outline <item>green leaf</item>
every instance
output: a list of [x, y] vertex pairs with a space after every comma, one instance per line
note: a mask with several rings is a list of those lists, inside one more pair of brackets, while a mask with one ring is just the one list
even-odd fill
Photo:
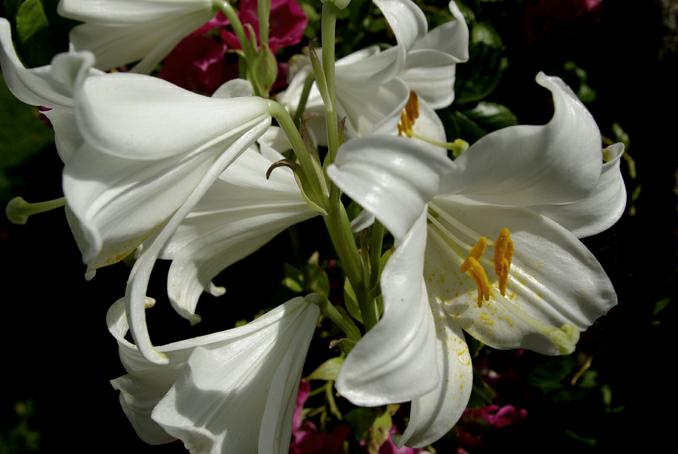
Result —
[[335, 381], [337, 377], [342, 365], [344, 361], [344, 357], [337, 357], [329, 359], [322, 364], [310, 374], [307, 378], [310, 380], [316, 380]]
[[504, 50], [482, 42], [480, 42], [470, 47], [470, 56], [469, 60], [466, 64], [457, 66], [457, 77], [455, 86], [456, 98], [455, 103], [458, 105], [480, 101], [489, 95], [494, 91], [504, 72], [508, 66], [508, 61], [504, 55]]
[[484, 44], [494, 48], [503, 49], [503, 44], [500, 36], [497, 32], [490, 24], [482, 22], [477, 22], [472, 27], [470, 41], [473, 44]]
[[371, 408], [355, 408], [344, 415], [344, 420], [350, 425], [353, 430], [352, 431], [356, 441], [362, 441], [367, 439], [369, 430], [376, 415], [376, 410]]
[[303, 280], [303, 273], [297, 268], [287, 263], [283, 263], [283, 267], [284, 277], [281, 282], [281, 284], [292, 291], [296, 293], [302, 293], [304, 289]]
[[449, 110], [447, 115], [446, 130], [447, 137], [464, 140], [471, 144], [487, 134], [487, 131], [481, 127], [474, 121], [462, 112]]
[[500, 104], [481, 101], [474, 108], [463, 111], [465, 115], [483, 129], [488, 132], [519, 124], [516, 116], [505, 106]]
[[49, 25], [43, 6], [40, 0], [26, 0], [19, 8], [16, 17], [16, 21], [17, 37], [20, 43], [24, 43], [39, 32], [41, 30], [48, 27]]

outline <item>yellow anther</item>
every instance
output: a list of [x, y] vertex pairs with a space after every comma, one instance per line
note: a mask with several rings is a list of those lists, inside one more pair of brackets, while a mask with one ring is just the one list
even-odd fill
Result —
[[419, 115], [419, 104], [417, 95], [415, 91], [410, 91], [409, 97], [404, 109], [401, 113], [399, 121], [397, 125], [399, 135], [408, 137], [412, 137], [414, 134], [413, 127]]
[[478, 307], [482, 307], [483, 300], [489, 300], [491, 295], [491, 285], [484, 269], [480, 263], [476, 258], [469, 256], [464, 262], [461, 267], [461, 271], [466, 273], [473, 279], [476, 284], [478, 293], [477, 300]]
[[499, 278], [499, 283], [500, 293], [505, 296], [510, 268], [513, 254], [514, 252], [514, 245], [508, 228], [502, 228], [500, 231], [494, 246], [494, 262], [495, 272]]

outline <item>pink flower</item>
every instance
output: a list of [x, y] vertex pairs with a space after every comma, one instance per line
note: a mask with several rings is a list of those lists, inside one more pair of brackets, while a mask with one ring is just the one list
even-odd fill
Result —
[[423, 450], [416, 448], [411, 448], [403, 446], [402, 448], [398, 448], [392, 439], [392, 435], [396, 433], [396, 428], [394, 425], [390, 430], [390, 435], [386, 442], [381, 445], [378, 452], [380, 454], [418, 454], [423, 452]]
[[[179, 43], [175, 49], [166, 57], [159, 75], [160, 77], [186, 89], [208, 95], [212, 94], [221, 84], [238, 76], [238, 65], [236, 56], [227, 54], [228, 49], [240, 49], [240, 44], [229, 26], [229, 22], [221, 12]], [[285, 47], [297, 44], [301, 41], [308, 20], [296, 0], [272, 0], [270, 20], [269, 46], [273, 52]], [[241, 0], [239, 16], [243, 25], [250, 24], [258, 34], [257, 0]], [[273, 91], [284, 88], [286, 84], [287, 67], [279, 63], [278, 72], [279, 76], [274, 85]], [[217, 29], [218, 33], [212, 31]]]
[[484, 422], [495, 428], [499, 429], [519, 423], [527, 418], [527, 409], [519, 409], [511, 405], [506, 405], [501, 407], [497, 405], [488, 405], [488, 406], [476, 409], [470, 408], [464, 411], [464, 419], [476, 422]]
[[293, 417], [292, 440], [290, 447], [290, 454], [344, 454], [344, 442], [347, 438], [350, 432], [350, 428], [344, 424], [339, 425], [329, 432], [319, 432], [315, 424], [310, 421], [303, 421], [303, 407], [310, 393], [310, 384], [308, 380], [302, 380], [297, 398], [295, 411]]

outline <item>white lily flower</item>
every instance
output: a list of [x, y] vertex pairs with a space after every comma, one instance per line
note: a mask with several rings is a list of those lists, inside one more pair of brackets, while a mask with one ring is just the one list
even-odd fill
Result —
[[272, 127], [259, 140], [259, 150], [251, 148], [243, 153], [220, 177], [180, 225], [163, 252], [161, 258], [172, 260], [168, 277], [168, 294], [175, 309], [186, 318], [195, 322], [200, 318], [194, 314], [199, 297], [203, 291], [219, 297], [225, 290], [214, 285], [211, 280], [224, 269], [255, 251], [289, 226], [313, 217], [318, 213], [310, 209], [299, 189], [291, 169], [284, 167], [276, 169], [266, 178], [267, 170], [276, 162], [285, 158], [272, 147], [282, 142], [282, 150], [289, 148], [286, 137], [279, 128]]
[[[455, 19], [428, 32], [427, 20], [420, 8], [410, 0], [373, 0], [384, 15], [396, 37], [397, 45], [382, 51], [377, 45], [360, 50], [336, 61], [336, 91], [339, 117], [347, 117], [346, 127], [348, 137], [362, 136], [384, 127], [392, 129], [396, 125], [387, 122], [397, 119], [397, 115], [403, 108], [411, 90], [417, 91], [422, 99], [433, 108], [437, 109], [449, 106], [454, 98], [455, 64], [468, 60], [468, 28], [462, 15], [453, 0], [448, 6]], [[305, 61], [290, 80], [289, 88], [279, 96], [280, 101], [291, 110], [296, 110], [305, 80], [311, 71], [310, 63]], [[321, 143], [324, 137], [323, 101], [315, 85], [311, 91], [305, 110], [310, 113], [309, 126]]]
[[174, 48], [179, 41], [210, 19], [214, 14], [214, 0], [61, 0], [58, 6], [58, 13], [65, 17], [86, 22], [73, 28], [70, 34], [70, 41], [76, 50], [88, 50], [95, 54], [97, 67], [104, 70], [139, 61], [132, 69], [133, 72], [148, 73]]
[[127, 292], [131, 331], [142, 352], [148, 356], [163, 361], [152, 349], [145, 322], [143, 299], [153, 265], [167, 242], [179, 225], [226, 168], [267, 130], [271, 121], [267, 100], [249, 96], [226, 98], [234, 91], [239, 92], [242, 81], [231, 82], [211, 98], [189, 92], [160, 79], [129, 73], [118, 73], [86, 78], [78, 83], [75, 90], [75, 115], [79, 130], [85, 142], [65, 164], [63, 186], [72, 227], [91, 277], [96, 268], [121, 260], [143, 242], [151, 238], [131, 273]]
[[298, 296], [244, 326], [157, 347], [169, 360], [166, 365], [158, 365], [146, 360], [136, 347], [125, 339], [128, 329], [123, 300], [118, 301], [110, 308], [107, 317], [108, 328], [118, 342], [120, 358], [128, 374], [111, 381], [114, 388], [120, 391], [121, 406], [140, 438], [149, 444], [160, 444], [180, 439], [191, 453], [220, 453], [235, 452], [288, 453], [296, 396], [305, 358], [319, 315], [319, 308]]
[[42, 113], [49, 118], [54, 128], [56, 145], [62, 160], [67, 160], [71, 152], [82, 144], [82, 139], [76, 128], [73, 107], [73, 91], [76, 80], [82, 77], [101, 74], [101, 72], [92, 68], [95, 60], [90, 52], [75, 52], [58, 54], [52, 61], [50, 65], [28, 69], [24, 67], [16, 53], [12, 41], [10, 24], [5, 18], [0, 18], [0, 65], [5, 82], [13, 95], [26, 104], [39, 107], [47, 107], [51, 109]]
[[416, 139], [374, 136], [347, 142], [327, 172], [337, 185], [384, 224], [396, 238], [396, 250], [383, 271], [381, 285], [384, 301], [384, 316], [354, 348], [344, 363], [336, 384], [340, 393], [356, 404], [366, 406], [412, 401], [410, 423], [400, 442], [414, 447], [427, 445], [444, 435], [461, 416], [472, 388], [472, 364], [462, 330], [491, 347], [503, 349], [525, 348], [549, 355], [572, 353], [580, 333], [616, 304], [616, 294], [601, 265], [569, 229], [578, 234], [595, 234], [615, 222], [621, 214], [626, 197], [618, 166], [620, 145], [609, 150], [617, 156], [603, 166], [600, 133], [591, 115], [560, 79], [539, 74], [536, 81], [553, 93], [555, 116], [544, 126], [515, 126], [496, 131], [476, 142], [453, 163], [443, 150], [420, 146]]

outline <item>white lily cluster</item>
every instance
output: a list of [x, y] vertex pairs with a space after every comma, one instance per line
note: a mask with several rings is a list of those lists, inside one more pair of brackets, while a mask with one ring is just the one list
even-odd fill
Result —
[[[207, 98], [148, 75], [177, 42], [220, 10], [235, 19], [231, 5], [213, 0], [60, 0], [60, 14], [84, 22], [72, 29], [72, 52], [56, 56], [49, 66], [26, 70], [15, 53], [7, 20], [0, 19], [0, 61], [5, 80], [14, 95], [27, 104], [48, 107], [62, 161], [66, 214], [91, 279], [98, 269], [135, 256], [123, 298], [110, 307], [107, 320], [128, 374], [112, 381], [126, 415], [143, 441], [155, 444], [178, 439], [193, 453], [288, 452], [296, 391], [320, 310], [354, 341], [335, 384], [340, 395], [362, 407], [412, 401], [409, 424], [399, 443], [414, 447], [426, 446], [446, 434], [462, 415], [472, 389], [472, 362], [463, 332], [497, 349], [525, 348], [549, 355], [572, 353], [580, 333], [617, 303], [615, 292], [601, 265], [578, 239], [607, 229], [621, 216], [627, 199], [618, 164], [624, 147], [618, 143], [602, 151], [600, 133], [591, 115], [562, 80], [539, 73], [536, 81], [552, 93], [555, 112], [550, 122], [541, 126], [513, 126], [490, 133], [452, 160], [443, 146], [448, 139], [435, 109], [447, 108], [454, 100], [455, 67], [468, 59], [469, 30], [456, 3], [448, 3], [452, 21], [429, 31], [424, 13], [412, 0], [374, 0], [397, 40], [390, 48], [367, 47], [335, 61], [333, 39], [336, 14], [347, 2], [323, 4], [323, 50], [298, 59], [287, 90], [274, 101], [254, 95], [251, 82], [232, 79]], [[315, 304], [320, 296], [294, 298], [242, 327], [155, 347], [146, 328], [146, 309], [154, 303], [145, 293], [156, 260], [170, 260], [167, 294], [176, 312], [194, 324], [201, 320], [195, 309], [203, 291], [219, 297], [226, 290], [213, 284], [214, 277], [294, 224], [321, 214], [360, 307], [365, 335], [330, 304]], [[395, 250], [379, 276], [379, 266], [368, 266], [359, 253], [341, 199], [341, 191], [364, 208], [363, 227], [379, 232], [382, 224], [395, 238]], [[301, 118], [310, 137], [304, 142], [289, 113]], [[316, 142], [328, 148], [323, 167], [314, 148]], [[101, 71], [137, 62], [131, 73]], [[378, 264], [384, 233], [375, 234]], [[383, 315], [377, 309], [376, 299], [383, 298]], [[129, 328], [134, 344], [124, 339]]]

